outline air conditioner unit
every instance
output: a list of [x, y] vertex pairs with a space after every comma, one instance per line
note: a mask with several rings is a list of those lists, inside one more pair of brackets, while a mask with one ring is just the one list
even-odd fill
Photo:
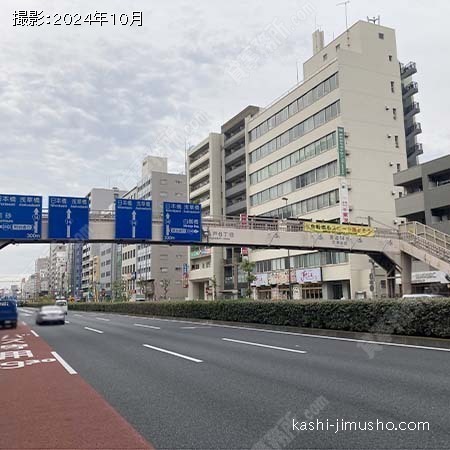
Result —
[[396, 195], [396, 191], [394, 190], [392, 190], [391, 193], [392, 196], [395, 196]]
[[350, 210], [348, 211], [353, 211], [353, 207], [351, 204], [348, 209]]
[[391, 108], [390, 107], [386, 105], [385, 108], [386, 112], [387, 111]]
[[349, 168], [347, 168], [346, 171], [347, 174], [350, 174], [351, 173], [351, 169]]
[[389, 139], [393, 136], [391, 134], [387, 134], [387, 138]]
[[348, 150], [346, 150], [346, 156], [350, 156], [351, 152]]
[[393, 162], [389, 162], [389, 166], [392, 167], [394, 166], [394, 163]]

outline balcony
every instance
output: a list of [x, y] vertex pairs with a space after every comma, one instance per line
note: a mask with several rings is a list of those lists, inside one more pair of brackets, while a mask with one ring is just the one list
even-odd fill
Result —
[[246, 213], [247, 203], [245, 199], [240, 201], [239, 201], [231, 205], [227, 206], [226, 211], [226, 215], [235, 215], [241, 213]]
[[245, 164], [242, 164], [226, 173], [225, 178], [226, 182], [231, 181], [238, 177], [242, 175], [245, 175], [246, 171], [246, 167]]
[[413, 103], [404, 109], [404, 120], [406, 121], [413, 117], [415, 115], [419, 113], [420, 113], [420, 106], [418, 102], [413, 102]]
[[230, 164], [239, 159], [245, 157], [245, 146], [242, 146], [242, 147], [236, 150], [232, 153], [226, 156], [224, 160], [225, 164], [226, 165]]
[[246, 189], [246, 182], [244, 177], [244, 181], [242, 181], [229, 188], [226, 188], [225, 195], [227, 197], [232, 197], [237, 195], [240, 193], [245, 193]]
[[396, 208], [396, 212], [397, 216], [401, 217], [408, 216], [425, 211], [424, 192], [416, 192], [396, 199], [395, 202]]
[[408, 84], [404, 86], [402, 92], [404, 100], [405, 99], [409, 97], [418, 93], [418, 83], [413, 81]]
[[213, 271], [211, 267], [209, 268], [205, 268], [190, 270], [189, 275], [189, 280], [194, 281], [206, 281], [211, 279], [213, 275]]
[[209, 151], [206, 151], [205, 153], [193, 160], [194, 159], [189, 158], [189, 170], [191, 170], [191, 171], [199, 166], [203, 163], [209, 160]]
[[417, 69], [416, 64], [415, 62], [410, 62], [404, 65], [402, 63], [400, 66], [401, 79], [405, 79], [417, 73]]
[[405, 130], [406, 139], [410, 139], [415, 136], [421, 133], [422, 133], [421, 124], [419, 123], [414, 123], [414, 124]]
[[189, 197], [191, 200], [199, 196], [204, 193], [209, 192], [210, 186], [209, 182], [207, 183], [206, 183], [202, 186], [198, 188], [197, 188], [191, 192], [190, 193]]
[[209, 170], [210, 168], [209, 163], [199, 170], [193, 171], [193, 173], [190, 177], [189, 183], [192, 185], [193, 184], [200, 180], [204, 177], [208, 175], [209, 175]]
[[423, 154], [423, 144], [421, 143], [416, 143], [412, 145], [407, 147], [407, 157], [414, 156], [412, 155], [418, 156], [422, 154]]
[[245, 128], [242, 128], [242, 129], [224, 141], [224, 146], [225, 148], [235, 143], [240, 139], [245, 138]]

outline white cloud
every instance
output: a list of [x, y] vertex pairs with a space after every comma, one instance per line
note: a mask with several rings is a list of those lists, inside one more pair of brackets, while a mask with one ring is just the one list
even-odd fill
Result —
[[[17, 1], [5, 0], [2, 4], [0, 55], [2, 66], [0, 74], [0, 192], [83, 195], [91, 188], [130, 182], [138, 178], [138, 173], [124, 175], [147, 152], [170, 156], [171, 170], [181, 170], [184, 159], [184, 136], [193, 145], [248, 104], [265, 105], [292, 86], [296, 78], [296, 60], [304, 61], [311, 53], [310, 37], [316, 22], [324, 28], [328, 40], [344, 31], [344, 13], [332, 0], [312, 1], [287, 0], [276, 3], [262, 3], [256, 0], [217, 2], [204, 0], [136, 1], [102, 0], [93, 4], [86, 0], [41, 0], [38, 7], [47, 14], [105, 11], [110, 14], [143, 10], [144, 26], [139, 28], [114, 26], [83, 25], [79, 27], [45, 25], [35, 29], [12, 27], [13, 11], [19, 8]], [[399, 57], [405, 61], [414, 60], [418, 63], [420, 90], [418, 98], [422, 106], [423, 141], [427, 158], [448, 153], [450, 136], [446, 131], [446, 94], [450, 68], [442, 53], [442, 46], [449, 40], [445, 20], [450, 8], [445, 0], [434, 2], [434, 9], [423, 3], [380, 1], [375, 5], [367, 0], [350, 3], [349, 21], [380, 13], [383, 24], [397, 28]], [[236, 83], [226, 72], [228, 62], [236, 59], [245, 47], [275, 21], [284, 26], [289, 33], [274, 52], [259, 52], [257, 65], [242, 82]], [[21, 272], [26, 252], [11, 250], [0, 252], [0, 274]], [[19, 9], [37, 9], [35, 0], [21, 0]], [[197, 127], [188, 126], [199, 115], [203, 118]], [[299, 23], [293, 20], [302, 10], [307, 12]], [[171, 143], [161, 138], [172, 133]]]

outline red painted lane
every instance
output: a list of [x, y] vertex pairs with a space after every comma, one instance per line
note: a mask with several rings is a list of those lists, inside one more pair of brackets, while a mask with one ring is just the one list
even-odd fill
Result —
[[35, 337], [27, 326], [19, 325], [17, 329], [0, 329], [0, 449], [152, 449], [153, 447], [90, 386], [78, 374], [72, 375], [51, 355], [52, 349], [39, 337]]

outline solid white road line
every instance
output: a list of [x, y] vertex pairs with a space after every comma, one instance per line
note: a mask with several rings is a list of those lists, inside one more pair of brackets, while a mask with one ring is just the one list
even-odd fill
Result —
[[30, 317], [32, 315], [28, 313], [23, 313], [21, 314], [27, 317]]
[[74, 314], [74, 316], [81, 317], [83, 317], [83, 315], [79, 314]]
[[[216, 324], [208, 323], [207, 326], [214, 327], [236, 329], [249, 331], [270, 333], [286, 335], [305, 337], [319, 339], [325, 339], [349, 342], [374, 344], [407, 348], [423, 350], [429, 350], [450, 352], [449, 348], [434, 347], [417, 345], [396, 343], [382, 341], [366, 340], [354, 338], [348, 338], [329, 336], [318, 335], [303, 333], [292, 332], [276, 330], [260, 329], [256, 328]], [[198, 322], [158, 318], [152, 317], [150, 319], [154, 320], [198, 324]]]
[[66, 324], [70, 324], [70, 321], [66, 320], [65, 322]]
[[51, 353], [66, 370], [68, 373], [72, 375], [77, 374], [77, 373], [61, 356], [56, 352], [51, 352]]
[[188, 356], [173, 352], [160, 348], [148, 345], [149, 344], [143, 344], [143, 346], [154, 350], [169, 354], [175, 356], [192, 361], [198, 363], [200, 363], [204, 361], [194, 358]]
[[96, 317], [96, 319], [101, 321], [105, 321], [109, 322], [111, 320], [109, 319], [98, 317]]
[[138, 327], [147, 328], [154, 329], [158, 329], [159, 331], [160, 327], [153, 326], [141, 324], [134, 324], [134, 326]]
[[186, 327], [180, 327], [180, 329], [199, 329], [210, 328], [212, 327], [206, 326], [188, 326]]
[[262, 344], [250, 342], [231, 339], [226, 338], [222, 338], [222, 340], [230, 342], [238, 343], [253, 346], [268, 348], [273, 349], [290, 352], [303, 354], [308, 353], [305, 351], [297, 350], [286, 348], [273, 346]]
[[39, 336], [34, 330], [30, 330], [30, 331], [35, 337], [39, 337]]
[[104, 332], [93, 328], [88, 327], [84, 327], [84, 329], [95, 332], [101, 334], [105, 333]]

